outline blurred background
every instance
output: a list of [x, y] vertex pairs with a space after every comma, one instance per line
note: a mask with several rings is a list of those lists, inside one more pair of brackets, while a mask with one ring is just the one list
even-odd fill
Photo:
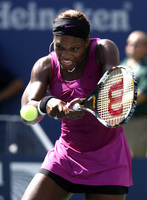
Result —
[[[40, 123], [34, 126], [28, 127], [22, 124], [19, 114], [22, 93], [30, 78], [30, 73], [33, 66], [37, 59], [48, 54], [49, 46], [52, 41], [52, 21], [59, 13], [68, 9], [76, 9], [83, 12], [87, 16], [91, 23], [91, 37], [107, 38], [113, 40], [119, 48], [121, 61], [125, 56], [125, 46], [128, 35], [135, 30], [141, 30], [147, 33], [147, 14], [146, 10], [147, 6], [147, 1], [133, 0], [113, 0], [109, 1], [105, 0], [96, 0], [92, 1], [88, 0], [78, 1], [56, 0], [52, 1], [48, 0], [38, 0], [34, 1], [26, 0], [0, 0], [0, 65], [9, 75], [5, 75], [0, 74], [0, 79], [4, 81], [7, 87], [9, 80], [16, 80], [14, 87], [9, 90], [17, 89], [18, 90], [6, 98], [0, 99], [0, 200], [20, 200], [25, 189], [35, 173], [37, 172], [42, 162], [47, 151], [53, 147], [60, 134], [60, 123], [46, 116]], [[142, 157], [138, 158], [134, 157], [132, 161], [132, 168], [133, 172], [134, 186], [130, 188], [130, 192], [127, 197], [127, 200], [147, 200], [147, 192], [146, 188], [147, 184], [147, 159]], [[82, 195], [76, 194], [70, 199], [75, 200], [83, 199]]]

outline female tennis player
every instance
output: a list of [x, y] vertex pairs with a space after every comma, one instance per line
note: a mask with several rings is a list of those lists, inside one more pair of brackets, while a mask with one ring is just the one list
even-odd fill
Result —
[[[90, 94], [96, 86], [99, 80], [105, 71], [115, 66], [119, 65], [119, 52], [117, 46], [109, 39], [89, 38], [90, 30], [90, 25], [89, 21], [84, 14], [75, 10], [67, 10], [57, 16], [53, 22], [53, 42], [54, 50], [48, 55], [39, 59], [35, 64], [31, 73], [31, 79], [22, 96], [22, 106], [27, 105], [32, 105], [38, 108], [38, 118], [32, 122], [28, 122], [24, 121], [27, 125], [36, 123], [40, 121], [46, 113], [50, 116], [58, 120], [62, 120], [61, 134], [60, 138], [56, 142], [54, 149], [48, 152], [42, 164], [40, 169], [31, 182], [23, 195], [22, 200], [67, 200], [75, 193], [85, 193], [85, 200], [124, 200], [128, 192], [128, 188], [132, 185], [131, 162], [130, 152], [128, 146], [122, 127], [112, 128], [107, 128], [98, 121], [97, 118], [87, 111], [74, 111], [72, 108], [75, 103], [80, 102]], [[50, 95], [45, 97], [47, 90]]]

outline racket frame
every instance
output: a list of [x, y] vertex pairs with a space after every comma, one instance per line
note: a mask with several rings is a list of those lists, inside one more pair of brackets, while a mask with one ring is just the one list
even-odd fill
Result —
[[[85, 110], [89, 112], [95, 116], [101, 123], [107, 127], [112, 128], [114, 128], [120, 126], [125, 123], [129, 121], [133, 114], [134, 113], [137, 102], [137, 81], [134, 74], [130, 68], [126, 66], [118, 65], [119, 66], [115, 66], [111, 69], [105, 72], [101, 79], [99, 81], [96, 87], [90, 95], [85, 99], [79, 103], [79, 109], [77, 110]], [[106, 81], [109, 76], [113, 71], [119, 69], [117, 68], [124, 69], [132, 76], [133, 94], [134, 94], [133, 96], [132, 105], [125, 116], [123, 120], [119, 123], [112, 125], [108, 125], [102, 118], [99, 113], [97, 109], [97, 100], [99, 92], [100, 89], [102, 84]], [[93, 100], [93, 108], [94, 110], [89, 109], [91, 108], [84, 107], [85, 102], [90, 101], [92, 98]]]

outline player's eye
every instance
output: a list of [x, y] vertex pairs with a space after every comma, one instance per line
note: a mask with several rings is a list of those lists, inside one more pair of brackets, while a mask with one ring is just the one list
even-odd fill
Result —
[[75, 52], [79, 50], [79, 47], [74, 47], [71, 49]]
[[56, 44], [56, 47], [58, 50], [62, 50], [63, 48], [63, 46], [59, 44]]

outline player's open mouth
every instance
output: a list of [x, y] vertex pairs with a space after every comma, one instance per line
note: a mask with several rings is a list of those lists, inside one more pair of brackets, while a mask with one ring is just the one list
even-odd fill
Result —
[[70, 68], [68, 67], [72, 66], [73, 62], [68, 60], [61, 60], [61, 64], [65, 67], [66, 67]]

